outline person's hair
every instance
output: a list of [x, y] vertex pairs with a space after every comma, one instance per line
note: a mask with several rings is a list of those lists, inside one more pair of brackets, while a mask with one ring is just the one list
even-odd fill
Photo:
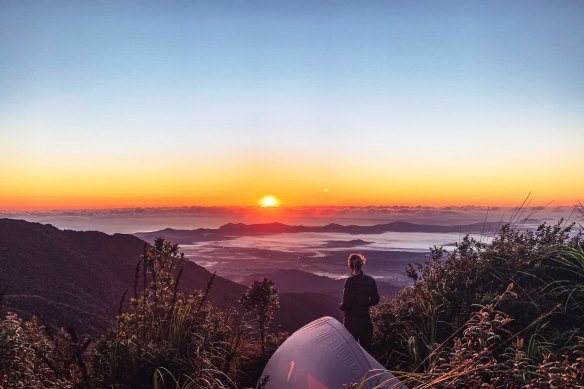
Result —
[[355, 275], [360, 273], [364, 264], [366, 263], [366, 258], [361, 254], [350, 254], [348, 258], [348, 262], [347, 262], [352, 274]]

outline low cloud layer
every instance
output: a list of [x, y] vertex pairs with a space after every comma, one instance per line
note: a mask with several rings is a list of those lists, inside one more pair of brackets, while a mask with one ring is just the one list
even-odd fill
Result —
[[368, 225], [399, 220], [427, 224], [450, 225], [464, 224], [487, 221], [499, 221], [506, 222], [529, 218], [531, 223], [554, 222], [561, 218], [582, 223], [584, 219], [584, 212], [580, 206], [529, 207], [519, 211], [515, 208], [473, 206], [462, 206], [435, 207], [421, 206], [391, 206], [301, 207], [262, 209], [255, 207], [205, 207], [135, 208], [84, 210], [27, 211], [19, 212], [0, 211], [0, 217], [20, 219], [37, 222], [52, 224], [60, 228], [79, 230], [95, 230], [111, 233], [119, 232], [126, 233], [172, 228], [194, 229], [201, 227], [218, 227], [227, 223], [253, 223], [280, 222], [288, 224], [321, 225], [330, 223]]

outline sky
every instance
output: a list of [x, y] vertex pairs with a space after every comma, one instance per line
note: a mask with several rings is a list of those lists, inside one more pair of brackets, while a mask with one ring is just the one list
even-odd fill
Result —
[[224, 1], [40, 1], [32, 2], [0, 1], [0, 210], [14, 210], [186, 206], [250, 206], [266, 195], [274, 195], [286, 206], [340, 205], [518, 206], [530, 192], [536, 203], [571, 205], [584, 200], [584, 182], [581, 178], [584, 153], [584, 3], [580, 1]]

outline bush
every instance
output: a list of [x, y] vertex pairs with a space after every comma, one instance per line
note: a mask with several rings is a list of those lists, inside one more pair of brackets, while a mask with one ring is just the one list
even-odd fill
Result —
[[268, 327], [279, 307], [279, 297], [278, 292], [274, 287], [274, 282], [264, 277], [262, 280], [256, 280], [245, 292], [239, 301], [248, 311], [253, 313], [258, 326], [263, 357], [266, 355], [265, 340]]
[[[553, 226], [543, 224], [534, 232], [522, 232], [510, 225], [503, 226], [489, 245], [466, 236], [451, 253], [437, 247], [432, 249], [426, 263], [408, 267], [407, 273], [414, 282], [413, 286], [405, 288], [392, 300], [385, 300], [373, 311], [375, 356], [389, 368], [412, 372], [418, 385], [445, 386], [449, 379], [454, 378], [465, 387], [478, 387], [478, 383], [493, 387], [535, 385], [540, 379], [565, 383], [582, 376], [582, 357], [579, 353], [584, 335], [580, 322], [584, 314], [584, 257], [582, 232], [560, 222]], [[498, 298], [501, 293], [507, 297], [512, 293], [515, 298]]]
[[6, 317], [0, 321], [0, 387], [11, 388], [72, 388], [87, 386], [89, 373], [86, 364], [89, 360], [87, 347], [90, 341], [78, 342], [75, 333], [71, 331], [59, 330], [54, 337], [49, 335], [44, 325], [35, 317], [26, 322], [13, 313], [8, 313]]
[[146, 286], [140, 295], [130, 299], [130, 310], [118, 317], [117, 326], [96, 343], [93, 364], [95, 369], [93, 379], [96, 386], [112, 387], [151, 388], [154, 382], [160, 387], [200, 387], [204, 386], [223, 387], [234, 387], [233, 378], [242, 354], [245, 327], [236, 320], [234, 311], [219, 309], [205, 302], [207, 293], [213, 281], [211, 276], [206, 292], [198, 291], [186, 295], [178, 290], [184, 257], [178, 250], [178, 246], [157, 238], [152, 247], [148, 247], [142, 258], [137, 271]]

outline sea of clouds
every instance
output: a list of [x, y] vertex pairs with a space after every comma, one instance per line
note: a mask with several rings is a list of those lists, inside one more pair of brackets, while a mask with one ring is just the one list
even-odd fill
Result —
[[256, 207], [203, 207], [199, 206], [185, 207], [94, 209], [33, 211], [0, 211], [0, 218], [10, 218], [50, 224], [59, 228], [77, 230], [94, 230], [110, 233], [128, 233], [160, 230], [165, 228], [186, 229], [193, 229], [202, 227], [215, 228], [227, 223], [257, 223], [278, 222], [297, 225], [323, 225], [328, 223], [370, 225], [395, 221], [404, 221], [422, 224], [449, 225], [457, 225], [484, 222], [506, 222], [529, 219], [530, 224], [544, 222], [553, 223], [562, 218], [566, 220], [584, 224], [584, 212], [581, 205], [514, 208], [506, 207], [462, 206], [431, 207], [427, 206], [352, 206], [284, 207], [264, 209]]

